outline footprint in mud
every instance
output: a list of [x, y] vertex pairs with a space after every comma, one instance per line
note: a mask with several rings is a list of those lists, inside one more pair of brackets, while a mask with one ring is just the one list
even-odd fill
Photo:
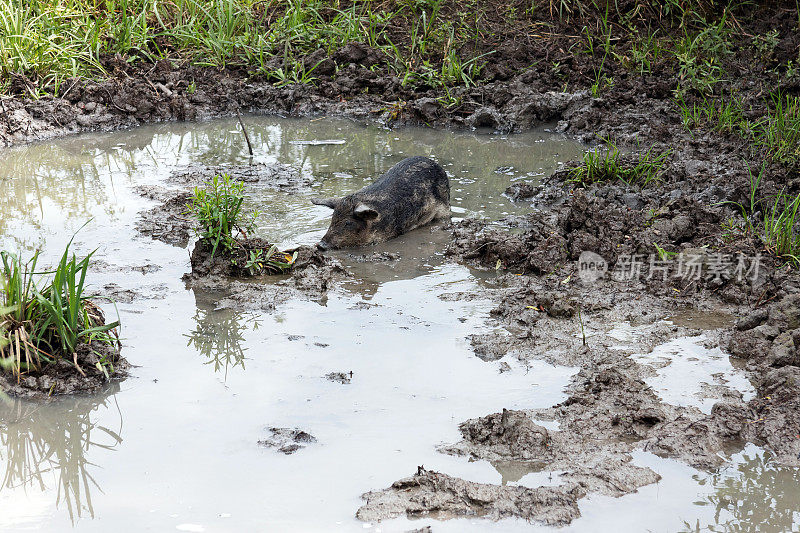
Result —
[[267, 430], [272, 434], [264, 440], [259, 440], [257, 444], [270, 448], [274, 448], [278, 451], [287, 455], [290, 455], [303, 448], [308, 444], [317, 442], [317, 439], [307, 432], [296, 428], [278, 428], [272, 427]]

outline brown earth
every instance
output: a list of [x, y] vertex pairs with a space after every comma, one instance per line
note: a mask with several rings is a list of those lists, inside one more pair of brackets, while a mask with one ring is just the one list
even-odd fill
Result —
[[[127, 377], [130, 366], [126, 359], [121, 355], [119, 346], [112, 346], [95, 342], [90, 344], [82, 343], [77, 346], [74, 361], [67, 358], [58, 358], [55, 362], [43, 365], [41, 371], [30, 371], [23, 374], [19, 380], [7, 373], [0, 373], [0, 391], [19, 398], [47, 400], [55, 396], [67, 394], [93, 394], [105, 388], [110, 381], [118, 381]], [[102, 360], [113, 364], [113, 372], [108, 377], [95, 366]]]

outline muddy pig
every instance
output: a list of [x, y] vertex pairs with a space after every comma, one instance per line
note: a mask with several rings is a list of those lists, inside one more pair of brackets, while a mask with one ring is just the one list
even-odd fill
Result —
[[440, 165], [426, 157], [409, 157], [398, 163], [371, 185], [342, 198], [312, 199], [313, 204], [328, 206], [334, 210], [329, 229], [317, 246], [321, 249], [361, 246], [385, 241], [441, 218], [450, 218], [450, 189], [448, 177]]

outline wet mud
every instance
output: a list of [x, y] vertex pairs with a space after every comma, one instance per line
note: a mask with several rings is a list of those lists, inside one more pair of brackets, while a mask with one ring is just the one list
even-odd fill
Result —
[[277, 451], [286, 455], [291, 455], [309, 445], [317, 442], [316, 438], [308, 432], [295, 428], [280, 428], [272, 427], [268, 429], [270, 436], [262, 440], [257, 441], [259, 445], [269, 448], [273, 448]]
[[530, 488], [519, 486], [500, 486], [470, 482], [419, 467], [416, 475], [396, 481], [385, 490], [366, 493], [361, 498], [367, 502], [357, 511], [357, 518], [364, 521], [371, 521], [404, 516], [411, 518], [421, 518], [430, 516], [440, 519], [474, 516], [497, 520], [506, 517], [520, 517], [527, 520], [555, 526], [568, 524], [579, 515], [577, 501], [584, 494], [578, 486], [571, 484], [555, 487]]
[[[44, 363], [40, 371], [28, 371], [18, 378], [6, 373], [0, 373], [0, 391], [17, 398], [47, 400], [59, 395], [72, 394], [94, 394], [108, 386], [109, 382], [121, 380], [128, 376], [130, 365], [122, 355], [119, 345], [114, 346], [96, 343], [82, 343], [77, 346], [73, 359], [61, 358], [52, 363]], [[105, 364], [110, 363], [108, 375], [97, 368], [101, 362]]]

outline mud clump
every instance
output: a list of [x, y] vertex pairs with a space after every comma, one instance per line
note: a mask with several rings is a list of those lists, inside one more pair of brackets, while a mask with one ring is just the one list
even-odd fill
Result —
[[524, 235], [516, 235], [500, 229], [488, 228], [485, 223], [470, 219], [453, 224], [453, 240], [446, 250], [447, 255], [468, 262], [491, 267], [527, 273], [542, 274], [552, 271], [556, 265], [562, 264], [567, 258], [565, 248], [566, 240], [559, 232], [557, 228], [544, 221], [530, 219], [533, 226]]
[[496, 332], [486, 334], [476, 334], [470, 336], [470, 342], [476, 356], [484, 361], [495, 361], [503, 358], [507, 353], [509, 349], [509, 335], [504, 333]]
[[270, 436], [265, 439], [257, 441], [259, 445], [270, 448], [273, 448], [286, 455], [290, 455], [304, 448], [309, 444], [316, 443], [317, 439], [308, 432], [295, 428], [285, 428], [269, 427]]
[[365, 493], [362, 498], [367, 502], [357, 510], [356, 518], [365, 521], [373, 521], [405, 516], [411, 518], [430, 516], [440, 519], [469, 516], [477, 516], [496, 520], [507, 517], [516, 517], [549, 525], [566, 525], [579, 516], [577, 500], [585, 494], [578, 486], [570, 484], [565, 486], [530, 488], [519, 486], [500, 486], [470, 482], [420, 467], [415, 475], [395, 482], [387, 489]]
[[208, 267], [203, 267], [200, 274], [194, 272], [184, 275], [184, 281], [192, 288], [221, 292], [226, 295], [217, 302], [217, 308], [224, 309], [272, 311], [279, 305], [293, 298], [300, 298], [316, 301], [324, 301], [329, 291], [336, 287], [338, 283], [349, 278], [351, 274], [336, 260], [313, 247], [303, 246], [288, 251], [298, 255], [289, 271], [281, 275], [252, 277], [247, 281], [230, 277], [233, 267], [229, 261], [214, 259], [208, 261]]
[[[21, 375], [20, 379], [4, 372], [0, 374], [0, 391], [19, 398], [38, 399], [49, 399], [54, 396], [68, 394], [94, 394], [108, 385], [109, 381], [117, 381], [126, 378], [130, 367], [126, 359], [121, 355], [119, 346], [95, 342], [78, 344], [73, 360], [60, 358], [51, 363], [45, 363], [40, 371], [30, 371]], [[97, 368], [101, 363], [113, 369], [113, 374], [109, 369], [109, 376]]]
[[193, 231], [196, 225], [186, 213], [192, 194], [187, 191], [177, 192], [151, 188], [140, 188], [139, 193], [146, 197], [161, 202], [156, 206], [142, 212], [138, 215], [135, 227], [141, 234], [164, 243], [184, 248], [188, 245]]
[[349, 372], [330, 372], [323, 377], [329, 381], [334, 382], [342, 384], [350, 384], [353, 377], [353, 372], [351, 371]]
[[256, 185], [275, 190], [294, 191], [306, 189], [313, 185], [314, 178], [302, 175], [297, 169], [290, 166], [277, 163], [268, 164], [262, 163], [257, 163], [250, 165], [210, 165], [193, 164], [172, 173], [166, 182], [183, 187], [192, 187], [199, 186], [220, 175], [229, 175], [232, 180], [252, 185]]
[[759, 377], [756, 381], [757, 397], [748, 403], [748, 411], [741, 431], [742, 437], [765, 446], [775, 454], [777, 460], [789, 465], [800, 466], [800, 438], [796, 438], [800, 431], [800, 294], [795, 293], [786, 296], [764, 308], [756, 309], [739, 319], [726, 338], [728, 352], [744, 360], [752, 374]]
[[[274, 252], [273, 256], [268, 258], [265, 254], [272, 248], [272, 244], [260, 238], [239, 239], [231, 250], [225, 250], [221, 245], [214, 249], [214, 244], [208, 239], [203, 238], [196, 242], [190, 258], [192, 272], [183, 277], [185, 281], [211, 276], [243, 277], [251, 277], [267, 273], [274, 274], [288, 270], [288, 266], [294, 261], [293, 255], [287, 252]], [[271, 259], [280, 261], [287, 268], [273, 267], [267, 262]]]

